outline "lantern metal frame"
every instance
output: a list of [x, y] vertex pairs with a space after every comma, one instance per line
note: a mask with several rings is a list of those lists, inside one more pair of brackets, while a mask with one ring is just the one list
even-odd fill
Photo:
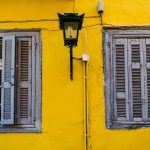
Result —
[[[79, 30], [81, 30], [84, 16], [84, 14], [80, 15], [77, 14], [79, 13], [66, 13], [62, 14], [58, 13], [59, 21], [59, 25], [61, 30], [63, 30], [64, 42], [64, 46], [69, 47], [70, 49], [70, 79], [73, 80], [73, 47], [76, 47], [78, 42]], [[66, 35], [65, 27], [65, 23], [77, 23], [77, 28], [76, 37], [74, 38], [67, 38]]]

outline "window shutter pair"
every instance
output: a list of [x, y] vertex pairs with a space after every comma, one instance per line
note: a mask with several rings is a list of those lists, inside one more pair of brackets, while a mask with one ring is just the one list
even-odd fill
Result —
[[113, 49], [113, 60], [115, 69], [114, 74], [114, 96], [115, 102], [114, 106], [115, 110], [115, 119], [119, 121], [123, 121], [140, 122], [148, 121], [150, 116], [150, 39], [146, 38], [116, 38], [115, 40], [114, 38]]
[[30, 124], [31, 122], [31, 109], [30, 107], [32, 106], [31, 101], [31, 81], [32, 83], [31, 76], [31, 52], [32, 45], [31, 40], [32, 42], [31, 38], [17, 38], [14, 36], [3, 37], [2, 58], [2, 87], [1, 92], [2, 90], [1, 101], [2, 101], [1, 108], [1, 121], [3, 125], [24, 124]]

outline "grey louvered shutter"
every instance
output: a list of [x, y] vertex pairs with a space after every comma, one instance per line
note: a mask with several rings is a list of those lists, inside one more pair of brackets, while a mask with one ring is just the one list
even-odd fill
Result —
[[2, 84], [1, 93], [2, 91], [1, 99], [2, 103], [1, 104], [1, 120], [3, 125], [14, 124], [14, 71], [15, 53], [15, 37], [13, 36], [3, 37], [2, 57]]
[[17, 124], [31, 124], [33, 119], [32, 114], [32, 103], [31, 86], [31, 69], [32, 65], [31, 61], [32, 55], [32, 38], [17, 38], [17, 43], [18, 57], [17, 62], [18, 60], [18, 66], [17, 73], [18, 71], [17, 89], [17, 116], [16, 120]]
[[114, 58], [114, 64], [115, 68], [114, 73], [114, 86], [115, 93], [114, 91], [115, 107], [115, 116], [116, 120], [121, 121], [128, 121], [129, 119], [129, 109], [128, 92], [128, 81], [127, 64], [127, 39], [121, 39], [119, 38], [114, 40], [113, 48]]
[[128, 61], [130, 69], [129, 76], [129, 86], [131, 90], [129, 90], [129, 93], [131, 101], [131, 121], [142, 121], [143, 117], [144, 119], [144, 112], [143, 114], [144, 107], [143, 109], [144, 91], [144, 80], [143, 73], [144, 75], [143, 66], [143, 48], [142, 39], [129, 39], [128, 41], [129, 57], [129, 61]]
[[145, 73], [144, 71], [145, 75], [144, 77], [145, 79], [145, 102], [144, 100], [145, 108], [145, 120], [149, 120], [150, 118], [150, 39], [146, 38], [148, 39], [144, 39], [143, 41], [144, 51], [144, 61]]

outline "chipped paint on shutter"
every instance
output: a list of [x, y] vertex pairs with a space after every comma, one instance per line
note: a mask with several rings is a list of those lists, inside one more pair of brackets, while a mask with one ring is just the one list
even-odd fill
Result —
[[2, 124], [5, 125], [10, 124], [14, 124], [14, 69], [15, 51], [15, 37], [13, 36], [6, 36], [8, 37], [4, 37], [3, 40], [2, 61], [3, 59], [2, 66], [2, 93], [1, 97], [2, 102], [1, 106], [1, 114]]
[[[111, 75], [107, 74], [105, 81], [107, 84], [109, 83], [113, 84], [113, 88], [109, 89], [106, 85], [105, 92], [110, 90], [111, 94], [110, 95], [110, 100], [108, 94], [106, 101], [108, 106], [110, 105], [111, 108], [108, 107], [107, 114], [109, 120], [107, 120], [107, 126], [114, 129], [121, 128], [131, 127], [132, 128], [149, 126], [150, 116], [150, 40], [149, 35], [140, 34], [142, 31], [137, 32], [131, 31], [108, 31], [109, 35], [112, 39], [112, 41], [109, 49], [105, 47], [107, 54], [112, 59], [106, 59], [107, 63], [105, 65], [108, 73]], [[110, 64], [110, 68], [106, 67]], [[126, 108], [126, 113], [124, 112]], [[112, 106], [112, 102], [114, 103]]]
[[31, 124], [32, 105], [31, 90], [31, 58], [32, 54], [31, 50], [32, 46], [32, 38], [17, 38], [18, 54], [18, 80], [17, 87], [18, 85], [17, 92], [17, 124]]
[[143, 80], [142, 75], [142, 68], [141, 70], [143, 56], [142, 51], [142, 45], [140, 39], [130, 39], [128, 40], [129, 52], [129, 57], [131, 58], [129, 64], [130, 62], [130, 68], [131, 70], [129, 86], [130, 86], [130, 90], [131, 106], [132, 111], [131, 112], [131, 121], [142, 121], [142, 107], [143, 109], [142, 100], [144, 92]]
[[115, 42], [115, 60], [114, 58], [115, 66], [115, 92], [115, 105], [117, 120], [127, 121], [129, 118], [128, 98], [128, 86], [127, 71], [127, 39], [116, 39]]
[[145, 39], [144, 42], [145, 58], [145, 66], [144, 64], [145, 68], [145, 93], [146, 99], [145, 97], [146, 112], [146, 119], [150, 119], [150, 39]]

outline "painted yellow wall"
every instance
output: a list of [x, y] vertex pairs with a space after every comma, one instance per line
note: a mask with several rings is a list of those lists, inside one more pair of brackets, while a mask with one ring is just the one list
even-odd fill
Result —
[[[81, 150], [85, 149], [84, 148], [83, 117], [83, 91], [84, 87], [83, 76], [83, 64], [78, 60], [74, 60], [74, 80], [71, 82], [69, 78], [69, 50], [63, 46], [63, 41], [62, 32], [58, 30], [59, 28], [57, 21], [48, 21], [46, 22], [10, 23], [0, 23], [0, 29], [29, 28], [42, 28], [42, 109], [42, 133], [36, 134], [12, 133], [0, 134], [0, 150], [14, 150], [18, 149], [25, 150]], [[100, 24], [100, 18], [85, 18], [84, 25], [86, 28], [87, 39], [84, 30], [81, 31], [79, 39], [78, 47], [74, 49], [74, 56], [79, 57], [84, 51], [88, 51], [90, 57], [88, 73], [89, 106], [90, 132], [90, 145], [93, 150], [150, 150], [150, 129], [126, 130], [111, 131], [105, 128], [104, 97], [103, 67], [102, 48], [102, 31], [100, 25], [89, 27], [87, 26]], [[57, 12], [63, 13], [64, 12], [72, 12], [74, 1], [72, 0], [17, 0], [1, 0], [0, 5], [0, 21], [21, 20], [57, 19]], [[104, 24], [116, 25], [150, 25], [150, 0], [104, 0], [105, 8], [103, 19]], [[74, 8], [75, 12], [84, 13], [88, 16], [97, 16], [97, 0], [76, 0]], [[88, 42], [87, 48], [85, 48], [85, 43]]]

